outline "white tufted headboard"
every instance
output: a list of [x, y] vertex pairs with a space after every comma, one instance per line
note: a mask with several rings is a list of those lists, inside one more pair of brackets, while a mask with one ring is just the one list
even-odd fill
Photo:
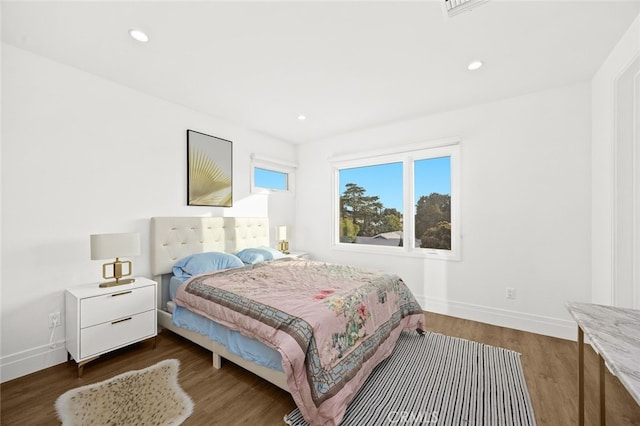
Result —
[[234, 253], [249, 247], [270, 246], [268, 218], [201, 217], [152, 217], [151, 222], [150, 236], [151, 248], [151, 272], [154, 277], [170, 273], [176, 261], [191, 254], [212, 251], [219, 251]]
[[235, 254], [242, 249], [250, 247], [269, 246], [270, 242], [269, 233], [269, 223], [267, 218], [202, 217], [152, 217], [150, 227], [151, 259], [151, 270], [153, 277], [158, 283], [158, 307], [164, 309], [169, 298], [169, 276], [172, 272], [173, 265], [179, 260], [189, 255], [203, 252], [216, 251], [221, 251]]

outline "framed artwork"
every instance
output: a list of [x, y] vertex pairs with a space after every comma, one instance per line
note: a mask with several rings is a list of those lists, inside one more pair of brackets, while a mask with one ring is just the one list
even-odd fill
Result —
[[188, 171], [187, 182], [188, 205], [196, 206], [232, 207], [232, 141], [223, 139], [191, 130], [187, 130], [187, 167]]

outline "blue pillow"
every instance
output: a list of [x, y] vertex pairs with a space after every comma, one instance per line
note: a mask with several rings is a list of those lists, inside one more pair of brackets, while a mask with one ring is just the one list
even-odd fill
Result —
[[173, 267], [173, 272], [174, 276], [184, 279], [207, 272], [244, 266], [244, 263], [236, 256], [230, 253], [218, 252], [206, 252], [188, 256], [178, 261]]
[[264, 246], [259, 247], [243, 249], [235, 255], [245, 263], [248, 264], [253, 264], [265, 261], [268, 261], [284, 257], [282, 253], [277, 250]]

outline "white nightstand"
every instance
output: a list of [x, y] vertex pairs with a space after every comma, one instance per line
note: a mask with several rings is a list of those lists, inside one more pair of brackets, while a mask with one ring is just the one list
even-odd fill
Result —
[[100, 288], [96, 282], [67, 289], [65, 293], [66, 325], [66, 347], [69, 354], [78, 364], [78, 377], [82, 376], [84, 365], [103, 354], [139, 341], [157, 336], [156, 303], [157, 283], [144, 277], [136, 277], [134, 283], [112, 287]]
[[309, 254], [308, 252], [296, 251], [290, 251], [289, 253], [284, 255], [284, 257], [294, 258], [295, 259], [309, 259]]

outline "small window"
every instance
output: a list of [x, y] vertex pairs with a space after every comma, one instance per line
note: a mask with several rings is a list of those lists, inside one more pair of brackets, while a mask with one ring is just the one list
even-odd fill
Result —
[[256, 187], [274, 190], [285, 191], [289, 190], [288, 179], [288, 173], [256, 167], [254, 168], [254, 182]]
[[262, 157], [252, 153], [251, 174], [251, 191], [255, 193], [277, 192], [294, 193], [294, 183], [296, 164], [291, 163], [281, 160]]

